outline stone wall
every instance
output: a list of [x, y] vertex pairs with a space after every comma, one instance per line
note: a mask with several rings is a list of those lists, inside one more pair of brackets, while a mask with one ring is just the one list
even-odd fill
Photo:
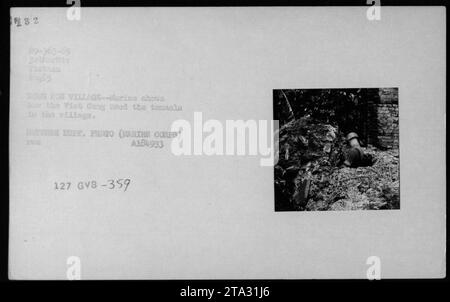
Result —
[[365, 92], [365, 98], [367, 102], [366, 131], [364, 137], [368, 143], [381, 148], [390, 149], [399, 147], [399, 121], [398, 98], [398, 88], [368, 88]]
[[399, 121], [398, 98], [398, 88], [383, 88], [379, 90], [379, 102], [377, 105], [377, 119], [378, 145], [385, 148], [399, 148]]

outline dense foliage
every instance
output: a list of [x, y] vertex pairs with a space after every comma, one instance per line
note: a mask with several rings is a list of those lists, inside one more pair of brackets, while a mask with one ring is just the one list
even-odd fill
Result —
[[284, 125], [290, 121], [299, 119], [309, 115], [312, 119], [338, 128], [340, 132], [348, 132], [352, 131], [356, 132], [362, 137], [367, 137], [367, 116], [370, 109], [367, 105], [368, 93], [368, 89], [289, 89], [285, 90], [274, 90], [274, 108], [277, 108], [274, 118], [280, 121], [280, 126]]

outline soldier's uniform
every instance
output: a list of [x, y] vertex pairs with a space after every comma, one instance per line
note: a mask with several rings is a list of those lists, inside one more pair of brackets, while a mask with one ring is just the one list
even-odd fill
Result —
[[[353, 168], [371, 166], [374, 162], [373, 156], [369, 154], [365, 154], [361, 147], [360, 148], [359, 143], [358, 143], [358, 146], [353, 146], [349, 148], [346, 152], [345, 157], [346, 165]], [[358, 139], [358, 142], [359, 142], [358, 136], [356, 133], [352, 132], [347, 135], [347, 141], [349, 141], [353, 139]]]
[[346, 159], [350, 165], [350, 167], [357, 168], [355, 167], [363, 166], [363, 165], [365, 161], [365, 155], [362, 149], [358, 147], [351, 147], [346, 153]]

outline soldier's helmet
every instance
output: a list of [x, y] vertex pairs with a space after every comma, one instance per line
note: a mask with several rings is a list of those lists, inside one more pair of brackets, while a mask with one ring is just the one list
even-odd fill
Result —
[[346, 142], [351, 142], [349, 141], [355, 138], [359, 138], [359, 136], [354, 132], [349, 132], [351, 133], [347, 134], [346, 140], [348, 141]]

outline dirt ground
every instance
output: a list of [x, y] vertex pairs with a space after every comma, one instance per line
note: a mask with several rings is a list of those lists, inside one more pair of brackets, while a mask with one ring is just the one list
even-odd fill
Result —
[[365, 152], [372, 154], [376, 159], [375, 165], [368, 167], [349, 168], [347, 167], [331, 169], [330, 173], [321, 173], [313, 174], [309, 196], [310, 198], [306, 206], [306, 210], [358, 210], [381, 209], [399, 209], [399, 159], [398, 150], [381, 151], [373, 148], [365, 148]]

